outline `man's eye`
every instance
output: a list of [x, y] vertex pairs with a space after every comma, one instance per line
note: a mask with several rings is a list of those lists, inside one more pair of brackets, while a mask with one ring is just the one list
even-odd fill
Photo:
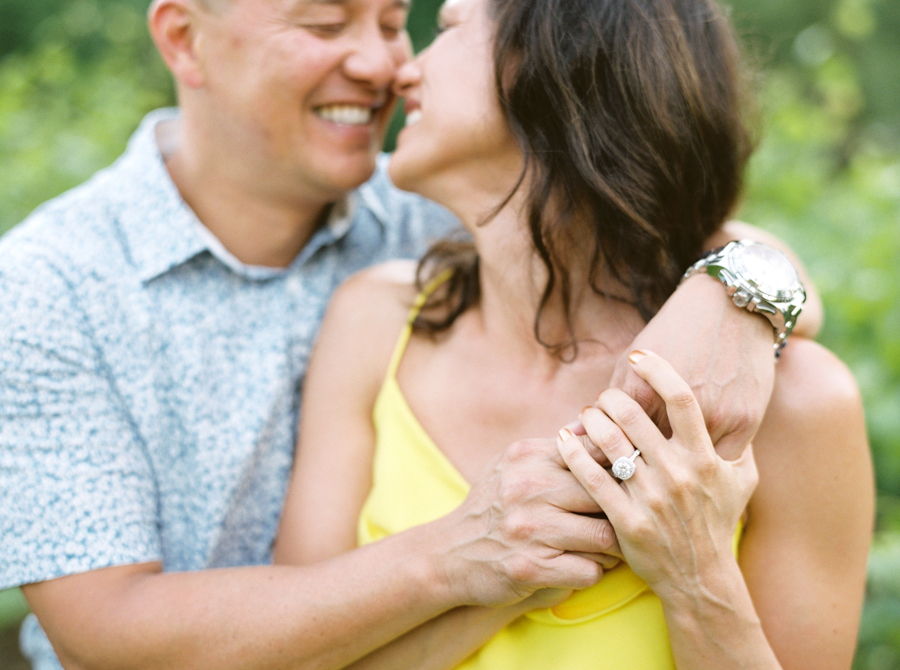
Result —
[[314, 33], [324, 36], [332, 36], [337, 35], [343, 31], [346, 25], [343, 23], [323, 23], [319, 24], [304, 24], [302, 27]]
[[382, 33], [386, 39], [392, 40], [397, 38], [404, 32], [404, 27], [393, 25], [384, 25], [381, 27]]

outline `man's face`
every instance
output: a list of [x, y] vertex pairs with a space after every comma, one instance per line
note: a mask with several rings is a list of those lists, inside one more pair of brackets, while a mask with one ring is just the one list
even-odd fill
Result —
[[202, 61], [206, 124], [214, 142], [268, 183], [262, 186], [280, 195], [332, 199], [357, 186], [370, 177], [395, 101], [390, 89], [397, 68], [410, 58], [410, 43], [405, 29], [409, 0], [232, 0], [199, 11], [197, 51]]

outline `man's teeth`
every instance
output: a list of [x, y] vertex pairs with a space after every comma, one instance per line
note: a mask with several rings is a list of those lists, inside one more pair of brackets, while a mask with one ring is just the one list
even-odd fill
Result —
[[371, 122], [373, 117], [373, 112], [372, 108], [353, 105], [332, 105], [320, 107], [316, 111], [317, 115], [324, 120], [335, 123], [345, 125], [365, 125]]
[[417, 123], [421, 119], [422, 115], [421, 110], [414, 110], [407, 114], [405, 124], [407, 126]]

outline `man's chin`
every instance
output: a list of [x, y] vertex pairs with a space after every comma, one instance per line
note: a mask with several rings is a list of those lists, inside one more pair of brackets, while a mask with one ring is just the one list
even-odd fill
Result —
[[342, 188], [346, 191], [350, 191], [360, 187], [372, 177], [376, 169], [376, 161], [374, 155], [371, 160], [364, 165], [348, 167], [348, 169], [337, 176]]
[[376, 162], [374, 158], [368, 163], [347, 165], [334, 170], [327, 174], [320, 175], [318, 187], [329, 200], [339, 199], [362, 186], [373, 176], [376, 168]]

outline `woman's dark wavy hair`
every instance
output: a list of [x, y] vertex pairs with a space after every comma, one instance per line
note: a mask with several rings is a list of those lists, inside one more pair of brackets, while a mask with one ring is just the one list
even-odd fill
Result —
[[[535, 249], [549, 274], [534, 324], [536, 339], [559, 353], [576, 342], [545, 342], [540, 335], [540, 316], [558, 286], [568, 315], [571, 285], [565, 256], [572, 253], [572, 222], [582, 221], [577, 244], [589, 252], [591, 288], [602, 295], [605, 273], [628, 289], [627, 299], [648, 320], [674, 290], [685, 268], [701, 255], [704, 242], [721, 226], [735, 207], [742, 188], [742, 177], [753, 143], [744, 118], [749, 105], [740, 51], [729, 22], [713, 0], [487, 0], [496, 31], [494, 50], [496, 89], [509, 126], [525, 157], [525, 166], [513, 193], [527, 187], [527, 219]], [[440, 333], [479, 298], [478, 258], [470, 242], [439, 242], [419, 263], [419, 287], [450, 267], [450, 278], [433, 296], [414, 325], [423, 332]]]

